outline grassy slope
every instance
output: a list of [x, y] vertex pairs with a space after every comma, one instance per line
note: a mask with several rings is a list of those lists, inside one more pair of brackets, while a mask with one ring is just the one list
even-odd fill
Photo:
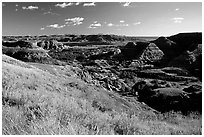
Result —
[[3, 134], [201, 134], [201, 117], [193, 115], [195, 117], [184, 117], [178, 114], [171, 114], [163, 116], [157, 116], [150, 110], [143, 107], [137, 102], [129, 102], [126, 100], [115, 94], [90, 84], [86, 83], [79, 78], [79, 73], [82, 73], [80, 69], [71, 65], [63, 66], [46, 65], [34, 63], [30, 64], [22, 62], [7, 56], [3, 54], [2, 69], [2, 84], [3, 88], [2, 95], [3, 100], [2, 113], [2, 130]]

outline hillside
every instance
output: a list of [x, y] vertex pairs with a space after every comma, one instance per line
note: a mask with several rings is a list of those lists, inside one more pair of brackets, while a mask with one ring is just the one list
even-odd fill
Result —
[[2, 45], [2, 88], [3, 86], [2, 99], [3, 121], [2, 126], [3, 134], [90, 134], [147, 134], [201, 134], [202, 116], [202, 33], [182, 33], [172, 36], [155, 38], [131, 37], [112, 35], [62, 35], [40, 36], [21, 36], [3, 37]]
[[201, 121], [199, 115], [191, 114], [187, 116], [171, 112], [162, 114], [135, 100], [130, 98], [121, 96], [113, 92], [103, 88], [84, 81], [82, 76], [83, 72], [76, 63], [64, 66], [60, 66], [35, 63], [26, 63], [15, 59], [3, 54], [2, 59], [2, 87], [3, 85], [2, 98], [3, 103], [2, 110], [2, 130], [3, 134], [33, 134], [37, 135], [54, 134], [111, 134], [201, 134]]

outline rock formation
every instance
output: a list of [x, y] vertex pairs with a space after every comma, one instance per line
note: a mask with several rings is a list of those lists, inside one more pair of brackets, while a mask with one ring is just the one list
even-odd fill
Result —
[[37, 43], [38, 46], [43, 48], [44, 49], [49, 50], [54, 49], [52, 50], [63, 49], [63, 43], [59, 42], [55, 40], [44, 40]]
[[176, 43], [170, 40], [165, 37], [159, 37], [159, 38], [151, 42], [155, 43], [158, 48], [159, 46], [159, 49], [163, 51], [164, 54], [166, 59], [168, 60], [173, 58], [174, 57], [178, 55], [177, 51], [175, 50], [177, 46]]

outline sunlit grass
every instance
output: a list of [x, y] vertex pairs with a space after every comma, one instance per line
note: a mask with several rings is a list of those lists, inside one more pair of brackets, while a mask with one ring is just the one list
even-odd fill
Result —
[[[2, 73], [3, 75], [2, 81], [3, 88], [2, 95], [4, 102], [2, 109], [2, 134], [9, 135], [79, 135], [104, 135], [119, 134], [142, 135], [181, 134], [202, 134], [202, 124], [201, 115], [194, 113], [185, 116], [179, 113], [173, 112], [157, 115], [148, 114], [140, 110], [137, 111], [131, 114], [122, 107], [124, 104], [120, 100], [109, 97], [105, 91], [97, 87], [91, 86], [71, 75], [62, 77], [63, 76], [54, 75], [48, 72], [43, 71], [34, 67], [26, 67], [19, 65], [22, 62], [13, 63], [8, 61], [2, 63], [3, 69]], [[104, 111], [99, 110], [100, 107], [105, 107]], [[93, 106], [93, 102], [98, 102], [98, 105]], [[3, 57], [4, 60], [9, 58]], [[69, 74], [75, 74], [73, 72]]]

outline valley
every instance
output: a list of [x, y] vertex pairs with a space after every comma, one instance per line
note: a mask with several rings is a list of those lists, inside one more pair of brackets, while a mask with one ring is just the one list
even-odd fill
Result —
[[167, 37], [133, 37], [113, 35], [74, 35], [26, 36], [2, 36], [2, 42], [2, 130], [3, 134], [90, 134], [114, 134], [118, 135], [153, 134], [202, 134], [202, 33], [181, 33]]

